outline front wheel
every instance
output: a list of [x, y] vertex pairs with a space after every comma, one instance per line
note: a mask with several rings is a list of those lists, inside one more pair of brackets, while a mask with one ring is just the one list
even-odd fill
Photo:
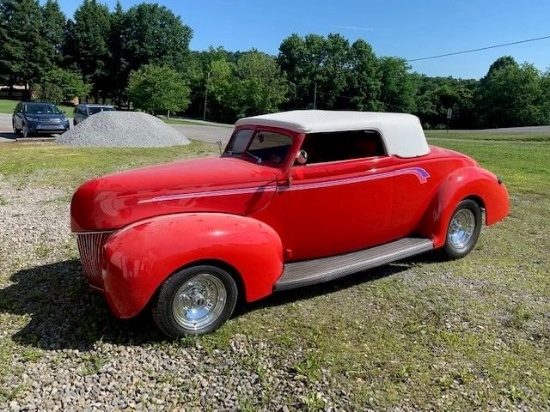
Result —
[[449, 222], [446, 235], [446, 241], [443, 250], [443, 252], [447, 258], [456, 259], [466, 256], [474, 247], [479, 237], [482, 223], [482, 214], [479, 205], [473, 200], [467, 199], [460, 202], [457, 206]]
[[181, 270], [170, 277], [162, 284], [152, 305], [153, 317], [160, 330], [169, 336], [175, 338], [187, 335], [198, 335], [213, 332], [226, 322], [233, 312], [237, 301], [238, 293], [236, 282], [229, 273], [218, 267], [207, 265], [202, 265]]
[[15, 124], [15, 122], [16, 121], [12, 120], [12, 127], [15, 134], [18, 135], [21, 133], [21, 129], [18, 129]]
[[27, 125], [25, 124], [23, 124], [22, 129], [22, 136], [25, 138], [29, 137], [29, 130]]

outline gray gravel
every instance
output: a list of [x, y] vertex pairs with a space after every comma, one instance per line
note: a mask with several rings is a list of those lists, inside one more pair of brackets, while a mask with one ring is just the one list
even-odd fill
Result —
[[69, 195], [62, 190], [17, 187], [0, 176], [0, 326], [0, 411], [66, 411], [225, 410], [229, 411], [248, 410], [292, 411], [305, 409], [312, 396], [324, 405], [324, 410], [349, 410], [351, 394], [339, 388], [328, 371], [322, 370], [318, 378], [311, 380], [296, 371], [295, 365], [306, 362], [309, 347], [286, 354], [266, 341], [254, 340], [242, 334], [234, 334], [218, 346], [208, 346], [212, 339], [192, 339], [168, 343], [157, 330], [149, 316], [143, 316], [131, 321], [118, 321], [110, 315], [102, 298], [89, 293], [81, 272], [74, 240], [69, 230]]
[[148, 114], [139, 112], [100, 112], [88, 118], [57, 138], [56, 142], [63, 145], [76, 146], [123, 147], [158, 147], [182, 145], [191, 143], [185, 136], [161, 120]]

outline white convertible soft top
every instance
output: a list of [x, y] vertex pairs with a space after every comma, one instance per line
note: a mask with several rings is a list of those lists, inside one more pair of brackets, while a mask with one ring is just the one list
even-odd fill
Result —
[[240, 119], [236, 122], [236, 126], [247, 125], [254, 125], [278, 127], [302, 133], [312, 133], [333, 132], [357, 130], [374, 130], [380, 133], [384, 141], [388, 154], [406, 158], [421, 156], [429, 153], [429, 147], [419, 120], [415, 115], [400, 113], [366, 112], [348, 111], [301, 110], [268, 114]]

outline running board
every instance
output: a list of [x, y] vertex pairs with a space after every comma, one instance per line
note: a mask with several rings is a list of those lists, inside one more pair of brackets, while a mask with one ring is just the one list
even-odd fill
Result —
[[345, 254], [310, 260], [289, 263], [285, 265], [283, 275], [274, 286], [275, 291], [287, 290], [329, 281], [368, 269], [383, 265], [432, 250], [434, 246], [430, 239], [420, 238], [404, 238], [393, 242], [367, 249]]

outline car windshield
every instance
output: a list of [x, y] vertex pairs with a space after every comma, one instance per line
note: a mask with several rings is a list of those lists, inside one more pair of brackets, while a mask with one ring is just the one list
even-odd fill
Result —
[[251, 129], [241, 129], [236, 132], [231, 139], [223, 155], [224, 156], [240, 157], [245, 160], [259, 164], [276, 165], [283, 164], [290, 150], [292, 143], [291, 137], [286, 135], [274, 132], [261, 130], [255, 131]]
[[59, 114], [63, 113], [54, 105], [50, 104], [27, 104], [25, 110], [26, 113], [39, 114]]
[[96, 106], [93, 106], [89, 107], [89, 113], [91, 114], [95, 114], [102, 111], [114, 111], [114, 108], [112, 107]]

